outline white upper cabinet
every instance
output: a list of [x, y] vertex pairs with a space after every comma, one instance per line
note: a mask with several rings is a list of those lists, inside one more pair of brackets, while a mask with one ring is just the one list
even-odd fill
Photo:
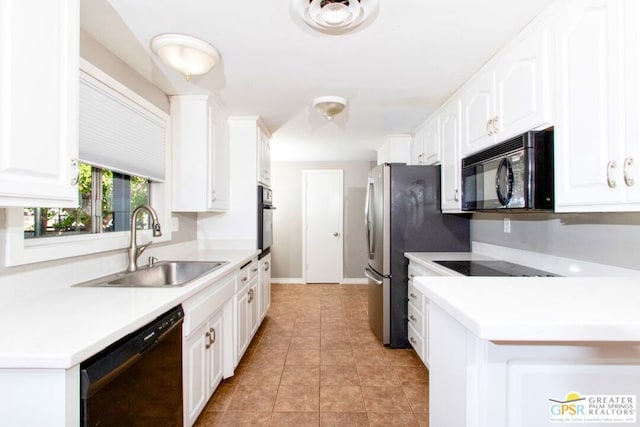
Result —
[[455, 213], [461, 211], [461, 191], [460, 184], [461, 180], [460, 149], [461, 133], [460, 129], [461, 125], [460, 114], [461, 105], [460, 100], [456, 98], [443, 107], [439, 115], [440, 135], [442, 146], [441, 194], [441, 207], [443, 212]]
[[[628, 98], [630, 105], [637, 105], [637, 69], [628, 75], [635, 90], [625, 91], [622, 30], [623, 26], [621, 2], [617, 0], [572, 0], [555, 15], [553, 22], [554, 37], [556, 110], [555, 143], [556, 211], [569, 211], [628, 210], [631, 206], [623, 206], [629, 186], [625, 183], [624, 174], [633, 174], [634, 165], [625, 160], [635, 157], [638, 143], [637, 134], [625, 141], [623, 95]], [[637, 45], [630, 53], [631, 68], [637, 67]], [[637, 13], [633, 22], [633, 27], [638, 27]], [[635, 7], [635, 2], [627, 1], [625, 5]], [[634, 123], [638, 119], [637, 115], [631, 118]], [[629, 42], [638, 42], [629, 38]]]
[[413, 139], [410, 135], [398, 134], [394, 135], [386, 135], [385, 142], [377, 151], [377, 164], [392, 163], [401, 163], [412, 164], [411, 160]]
[[549, 35], [547, 29], [530, 29], [494, 58], [489, 65], [479, 72], [461, 92], [462, 108], [463, 113], [462, 120], [463, 131], [462, 136], [462, 156], [476, 152], [528, 130], [551, 122], [549, 103], [549, 80], [548, 76], [549, 58]]
[[411, 157], [410, 163], [416, 165], [432, 165], [441, 163], [441, 148], [439, 134], [439, 121], [438, 117], [433, 117], [421, 125], [416, 131], [411, 143], [410, 155]]
[[62, 1], [40, 0], [2, 0], [0, 7], [0, 206], [37, 206], [76, 207], [78, 198], [77, 183], [78, 125], [79, 33], [79, 4], [77, 0]]
[[226, 211], [229, 203], [229, 141], [227, 117], [222, 109], [210, 97], [202, 95], [171, 96], [171, 107], [173, 142], [173, 210], [194, 212], [217, 211]]
[[271, 165], [270, 144], [270, 139], [267, 133], [259, 128], [258, 131], [258, 182], [268, 187], [270, 186]]

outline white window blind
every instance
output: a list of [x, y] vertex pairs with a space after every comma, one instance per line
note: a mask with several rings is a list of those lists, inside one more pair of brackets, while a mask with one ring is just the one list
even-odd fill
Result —
[[79, 143], [80, 161], [99, 167], [108, 169], [130, 175], [144, 177], [154, 181], [165, 181], [165, 160], [166, 126], [164, 120], [88, 74], [80, 72], [79, 127]]

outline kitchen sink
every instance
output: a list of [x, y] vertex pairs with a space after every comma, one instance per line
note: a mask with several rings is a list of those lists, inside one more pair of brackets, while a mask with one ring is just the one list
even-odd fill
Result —
[[133, 272], [126, 272], [118, 273], [78, 284], [73, 286], [86, 287], [178, 287], [186, 285], [189, 282], [205, 274], [216, 270], [228, 262], [220, 261], [159, 261], [151, 266], [145, 267], [141, 267], [137, 270]]

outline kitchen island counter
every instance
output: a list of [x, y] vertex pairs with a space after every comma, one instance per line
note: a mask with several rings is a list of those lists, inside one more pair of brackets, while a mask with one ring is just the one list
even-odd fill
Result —
[[[573, 413], [559, 404], [571, 396], [640, 396], [640, 284], [637, 277], [430, 277], [414, 277], [414, 286], [425, 295], [428, 306], [428, 326], [430, 382], [430, 425], [489, 427], [539, 427], [561, 422], [582, 422], [581, 411], [590, 416], [591, 407], [586, 399]], [[451, 395], [456, 397], [456, 410], [451, 412]], [[638, 408], [634, 397], [633, 421]], [[610, 425], [598, 422], [587, 425]], [[590, 419], [603, 421], [594, 415]]]

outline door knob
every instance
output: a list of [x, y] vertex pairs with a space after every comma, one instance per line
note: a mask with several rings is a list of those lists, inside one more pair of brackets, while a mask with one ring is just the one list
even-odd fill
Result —
[[340, 234], [341, 233], [335, 232], [333, 235], [333, 236], [338, 237]]

